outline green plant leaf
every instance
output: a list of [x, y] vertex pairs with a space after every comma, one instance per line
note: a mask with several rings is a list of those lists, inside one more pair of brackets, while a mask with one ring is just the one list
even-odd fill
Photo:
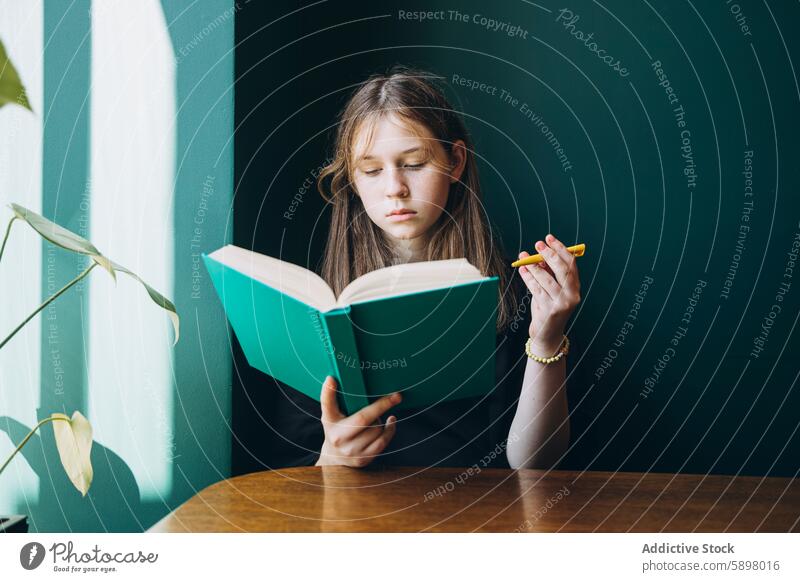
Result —
[[65, 250], [89, 256], [102, 267], [116, 280], [116, 276], [110, 260], [103, 256], [97, 248], [88, 240], [30, 210], [15, 203], [11, 203], [10, 207], [17, 217], [25, 221], [45, 239]]
[[62, 464], [69, 478], [75, 487], [85, 496], [91, 485], [93, 477], [93, 471], [90, 458], [92, 443], [92, 428], [88, 420], [79, 412], [75, 411], [71, 419], [62, 413], [55, 413], [51, 415], [56, 444]]
[[114, 269], [112, 265], [113, 262], [105, 256], [99, 254], [97, 255], [92, 255], [92, 259], [100, 266], [106, 270], [112, 277], [116, 284], [116, 274]]
[[144, 286], [151, 299], [160, 307], [166, 310], [171, 320], [175, 334], [173, 346], [178, 342], [180, 321], [174, 304], [149, 285], [133, 272], [102, 255], [96, 247], [89, 241], [32, 211], [12, 202], [11, 207], [16, 216], [26, 222], [44, 238], [54, 244], [64, 249], [89, 256], [99, 265], [109, 272], [116, 281], [116, 270], [125, 273], [132, 277]]
[[0, 107], [10, 103], [19, 105], [31, 111], [33, 111], [27, 99], [25, 89], [15, 68], [7, 55], [2, 41], [0, 41]]
[[111, 264], [113, 269], [127, 274], [135, 279], [144, 286], [152, 300], [159, 306], [166, 310], [169, 317], [172, 323], [175, 335], [173, 346], [179, 341], [179, 333], [180, 321], [174, 304], [149, 285], [133, 272], [112, 261]]

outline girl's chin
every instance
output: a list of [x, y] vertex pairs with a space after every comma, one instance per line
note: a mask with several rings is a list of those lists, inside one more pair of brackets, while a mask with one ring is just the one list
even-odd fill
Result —
[[418, 226], [413, 227], [409, 226], [405, 227], [400, 225], [390, 225], [386, 230], [387, 234], [391, 235], [393, 238], [403, 240], [408, 240], [416, 238], [422, 234]]

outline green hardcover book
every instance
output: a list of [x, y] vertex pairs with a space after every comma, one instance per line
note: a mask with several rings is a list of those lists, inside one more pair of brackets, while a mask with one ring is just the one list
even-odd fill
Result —
[[498, 277], [485, 277], [465, 259], [411, 263], [379, 269], [356, 279], [337, 298], [324, 280], [305, 268], [231, 245], [203, 257], [225, 312], [250, 365], [319, 401], [322, 383], [329, 374], [338, 380], [340, 409], [349, 415], [382, 396], [400, 390], [404, 398], [395, 410], [433, 405], [444, 401], [487, 394], [494, 388]]

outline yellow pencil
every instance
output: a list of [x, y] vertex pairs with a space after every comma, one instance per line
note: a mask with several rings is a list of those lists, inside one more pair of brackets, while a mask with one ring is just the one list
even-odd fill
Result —
[[[521, 266], [535, 264], [542, 262], [544, 259], [541, 254], [536, 254], [516, 261], [512, 263], [512, 267], [516, 268]], [[567, 247], [567, 251], [571, 253], [576, 257], [584, 256], [586, 244], [581, 244]]]

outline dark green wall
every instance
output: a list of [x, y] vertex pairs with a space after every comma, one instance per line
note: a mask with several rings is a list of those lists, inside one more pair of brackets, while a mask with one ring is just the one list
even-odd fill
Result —
[[[304, 192], [303, 182], [326, 160], [335, 116], [356, 83], [399, 62], [429, 69], [447, 80], [451, 101], [464, 112], [479, 154], [486, 207], [509, 251], [528, 250], [549, 231], [570, 243], [587, 243], [587, 255], [579, 261], [584, 298], [568, 330], [575, 343], [569, 386], [574, 441], [563, 467], [622, 470], [794, 475], [800, 466], [796, 347], [800, 282], [794, 282], [792, 244], [800, 238], [796, 134], [800, 97], [794, 64], [800, 52], [794, 31], [800, 7], [790, 2], [595, 2], [575, 0], [566, 5], [544, 2], [458, 2], [464, 23], [442, 2], [320, 3], [304, 8], [288, 1], [246, 7], [237, 17], [237, 44], [235, 241], [313, 268], [325, 238], [328, 217], [313, 187]], [[279, 462], [287, 450], [280, 425], [268, 412], [276, 402], [270, 380], [250, 370], [239, 356], [234, 395], [235, 428], [244, 441], [262, 449], [235, 450], [234, 470]], [[399, 11], [421, 10], [443, 10], [440, 20], [421, 22], [401, 18]], [[456, 75], [497, 89], [471, 89], [456, 82]], [[476, 14], [502, 23], [498, 31], [485, 28]], [[615, 57], [610, 67], [592, 51]], [[299, 191], [291, 220], [284, 215]]]

